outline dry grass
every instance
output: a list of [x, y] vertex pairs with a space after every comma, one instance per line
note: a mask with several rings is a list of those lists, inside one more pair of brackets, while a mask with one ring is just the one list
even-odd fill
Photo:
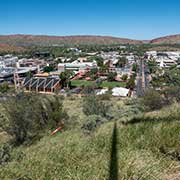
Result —
[[[109, 168], [111, 149], [111, 141], [114, 124], [114, 122], [108, 122], [102, 125], [93, 132], [88, 135], [83, 133], [80, 127], [85, 121], [86, 117], [82, 112], [81, 98], [73, 97], [67, 97], [64, 102], [64, 108], [67, 110], [71, 120], [70, 128], [63, 132], [59, 133], [54, 136], [50, 136], [49, 132], [38, 142], [31, 146], [27, 147], [22, 146], [14, 149], [11, 162], [0, 168], [0, 179], [37, 179], [41, 180], [46, 179], [79, 180], [83, 179], [92, 180], [104, 180], [109, 178]], [[114, 114], [114, 119], [118, 120], [117, 122], [117, 149], [118, 171], [119, 179], [128, 180], [132, 180], [136, 179], [143, 180], [160, 180], [171, 175], [176, 174], [180, 171], [179, 167], [180, 163], [168, 156], [160, 152], [160, 147], [162, 146], [174, 148], [180, 147], [180, 125], [178, 121], [166, 122], [143, 122], [136, 124], [123, 125], [118, 119], [119, 114], [125, 113], [126, 114], [133, 110], [132, 105], [126, 105], [126, 100], [119, 100], [112, 98], [110, 103], [112, 104], [111, 109]], [[171, 107], [163, 109], [160, 111], [148, 113], [144, 116], [158, 117], [165, 117], [174, 113], [178, 110], [179, 105], [176, 104]]]

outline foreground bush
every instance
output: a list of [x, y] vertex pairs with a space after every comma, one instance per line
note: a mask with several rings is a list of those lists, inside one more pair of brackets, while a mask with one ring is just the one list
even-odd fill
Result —
[[163, 90], [163, 92], [162, 92], [165, 98], [167, 104], [170, 104], [174, 102], [175, 101], [179, 103], [180, 101], [180, 87], [178, 86], [171, 86], [173, 87], [169, 87]]
[[49, 97], [35, 94], [25, 94], [21, 93], [7, 101], [4, 106], [5, 109], [7, 113], [7, 117], [0, 121], [2, 129], [12, 136], [15, 144], [18, 145], [31, 140], [34, 139], [38, 138], [41, 132], [45, 131], [48, 128], [54, 128], [67, 118], [67, 114], [63, 111], [63, 107], [62, 102], [59, 98], [60, 97], [52, 97], [54, 96]]
[[5, 83], [1, 83], [0, 86], [0, 93], [5, 93], [10, 89], [8, 83], [4, 82]]
[[0, 147], [0, 165], [3, 165], [9, 162], [11, 158], [11, 153], [10, 155], [11, 150], [11, 146], [8, 144], [2, 144]]

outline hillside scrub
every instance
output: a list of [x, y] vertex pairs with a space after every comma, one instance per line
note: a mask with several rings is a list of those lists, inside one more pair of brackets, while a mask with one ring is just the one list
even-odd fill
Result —
[[13, 137], [13, 144], [18, 145], [29, 142], [34, 139], [36, 139], [40, 136], [41, 132], [46, 131], [46, 129], [49, 129], [54, 128], [61, 124], [63, 121], [67, 119], [67, 115], [63, 109], [63, 106], [60, 98], [58, 97], [49, 97], [49, 98], [41, 95], [31, 94], [25, 94], [22, 93], [18, 94], [14, 97], [12, 97], [5, 102], [3, 106], [6, 112], [6, 115], [2, 115], [0, 121], [0, 127], [6, 132]]
[[97, 97], [94, 95], [91, 95], [84, 97], [83, 106], [83, 111], [87, 116], [92, 115], [99, 115], [103, 117], [107, 117], [108, 112], [109, 108], [109, 106]]
[[145, 110], [151, 111], [161, 109], [165, 104], [165, 100], [163, 96], [157, 91], [153, 90], [148, 90], [147, 92], [146, 90], [142, 98], [142, 102], [141, 100], [142, 105], [147, 109]]
[[[38, 143], [31, 146], [29, 148], [25, 147], [14, 149], [12, 156], [12, 161], [0, 168], [0, 178], [5, 179], [23, 178], [30, 179], [63, 179], [85, 179], [89, 180], [93, 179], [102, 180], [108, 179], [109, 175], [109, 165], [110, 161], [112, 132], [114, 124], [112, 121], [104, 124], [89, 136], [85, 135], [79, 130], [74, 128], [74, 129], [60, 133], [53, 137], [49, 137], [47, 136], [41, 139]], [[180, 145], [180, 138], [178, 133], [179, 127], [180, 129], [179, 123], [173, 121], [171, 122], [162, 122], [158, 123], [154, 122], [145, 122], [134, 125], [131, 124], [124, 126], [119, 122], [117, 124], [117, 151], [118, 175], [119, 179], [136, 179], [151, 180], [158, 179], [156, 180], [164, 179], [165, 175], [176, 172], [179, 165], [179, 162], [170, 156], [161, 152], [162, 148], [169, 149], [177, 149]], [[17, 159], [19, 152], [23, 152], [25, 155], [18, 163]]]
[[[28, 146], [20, 146], [13, 148], [9, 155], [10, 159], [5, 159], [6, 162], [0, 167], [0, 179], [37, 179], [41, 180], [46, 179], [52, 180], [56, 179], [69, 180], [73, 179], [84, 180], [104, 180], [110, 178], [112, 157], [111, 156], [113, 149], [113, 141], [117, 149], [114, 154], [117, 162], [114, 168], [117, 169], [117, 175], [118, 179], [125, 179], [160, 180], [165, 179], [165, 176], [179, 173], [178, 168], [180, 164], [177, 154], [179, 153], [180, 141], [180, 126], [179, 121], [180, 113], [179, 109], [180, 105], [176, 103], [168, 107], [166, 106], [160, 110], [144, 113], [138, 99], [122, 99], [112, 98], [109, 100], [95, 100], [91, 97], [90, 102], [97, 101], [109, 106], [108, 110], [111, 114], [113, 119], [110, 122], [107, 117], [100, 114], [95, 114], [96, 111], [90, 111], [91, 113], [85, 114], [83, 111], [85, 101], [88, 105], [88, 96], [81, 98], [74, 97], [73, 99], [69, 97], [65, 98], [63, 102], [63, 107], [66, 111], [69, 117], [68, 129], [53, 136], [46, 135], [38, 141]], [[116, 142], [113, 137], [114, 121], [116, 121], [117, 127], [115, 136]], [[130, 123], [135, 116], [139, 121], [135, 123]], [[90, 134], [84, 133], [84, 130], [90, 131]], [[125, 121], [129, 123], [121, 123]], [[161, 118], [161, 121], [156, 120]]]

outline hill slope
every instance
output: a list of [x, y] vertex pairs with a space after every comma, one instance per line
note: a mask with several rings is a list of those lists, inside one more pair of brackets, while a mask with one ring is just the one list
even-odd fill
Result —
[[[105, 123], [95, 130], [86, 135], [80, 126], [85, 122], [85, 115], [82, 111], [82, 99], [65, 99], [64, 106], [67, 110], [71, 120], [73, 120], [72, 127], [65, 130], [65, 131], [58, 133], [54, 136], [50, 136], [49, 133], [39, 141], [30, 146], [23, 146], [14, 148], [10, 162], [0, 167], [0, 179], [37, 179], [42, 180], [47, 179], [52, 180], [57, 179], [68, 180], [72, 179], [87, 180], [102, 180], [109, 179], [109, 173], [111, 173], [112, 151], [116, 158], [116, 163], [113, 163], [114, 167], [113, 168], [117, 170], [117, 176], [121, 179], [127, 179], [160, 180], [165, 179], [170, 180], [168, 175], [178, 174], [179, 161], [175, 159], [173, 152], [180, 147], [180, 141], [179, 133], [180, 125], [178, 120], [179, 116], [177, 112], [179, 109], [179, 104], [161, 110], [156, 112], [152, 112], [145, 114], [144, 119], [145, 121], [135, 123], [122, 124], [120, 118], [117, 122], [117, 128], [115, 136], [114, 133], [114, 123], [113, 121]], [[121, 109], [125, 108], [124, 111], [130, 110], [130, 105], [125, 105], [124, 102], [112, 100], [112, 111], [122, 115]], [[116, 147], [117, 151], [113, 151], [113, 142], [116, 141]], [[169, 115], [173, 115], [171, 120], [167, 120], [167, 117], [172, 117]], [[148, 118], [153, 118], [153, 121], [152, 121]], [[163, 118], [160, 122], [159, 118]], [[167, 149], [168, 153], [164, 153]]]
[[154, 39], [149, 42], [152, 44], [180, 44], [180, 34], [176, 35], [174, 35], [166, 36]]
[[70, 45], [101, 45], [122, 44], [153, 44], [157, 45], [166, 44], [180, 44], [180, 34], [178, 35], [165, 36], [148, 41], [133, 40], [131, 39], [114, 37], [106, 36], [84, 36], [56, 36], [36, 35], [0, 35], [0, 50], [8, 50], [6, 51], [13, 50], [18, 51], [23, 50], [19, 47], [28, 48], [26, 47], [37, 46], [49, 46]]
[[18, 46], [30, 46], [34, 45], [39, 46], [60, 45], [65, 44], [69, 45], [70, 44], [88, 44], [86, 45], [95, 44], [140, 44], [143, 42], [141, 41], [128, 39], [124, 38], [120, 38], [105, 36], [53, 36], [35, 35], [8, 35], [4, 36], [0, 36], [0, 44], [6, 44]]

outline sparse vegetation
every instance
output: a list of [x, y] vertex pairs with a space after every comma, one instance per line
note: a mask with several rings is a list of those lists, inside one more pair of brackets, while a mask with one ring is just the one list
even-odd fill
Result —
[[58, 126], [58, 124], [67, 119], [67, 114], [63, 111], [62, 106], [62, 101], [61, 103], [59, 97], [53, 97], [49, 98], [49, 99], [43, 96], [39, 96], [35, 94], [30, 94], [28, 95], [21, 93], [14, 97], [13, 97], [5, 102], [3, 106], [5, 110], [6, 114], [6, 116], [1, 115], [0, 122], [0, 127], [11, 136], [13, 137], [13, 144], [18, 145], [20, 145], [26, 142], [27, 143], [31, 142], [33, 139], [37, 139], [40, 135], [41, 133], [46, 131], [47, 128], [54, 128]]
[[[83, 112], [83, 108], [82, 99], [74, 98], [66, 98], [63, 103], [63, 106], [67, 111], [73, 126], [63, 132], [59, 132], [54, 137], [44, 133], [44, 137], [30, 146], [23, 146], [16, 148], [10, 149], [9, 153], [5, 159], [3, 164], [0, 169], [0, 179], [7, 179], [21, 178], [31, 179], [55, 179], [60, 177], [60, 179], [85, 179], [108, 179], [109, 175], [109, 167], [111, 159], [111, 142], [114, 124], [113, 121], [107, 121], [107, 118], [96, 114], [92, 111], [91, 115], [86, 116]], [[180, 139], [179, 134], [179, 105], [175, 104], [170, 107], [165, 107], [159, 111], [144, 113], [141, 111], [137, 114], [136, 100], [131, 100], [117, 101], [115, 98], [110, 100], [103, 100], [104, 105], [111, 103], [110, 109], [114, 117], [117, 121], [117, 132], [116, 136], [118, 175], [120, 179], [132, 179], [135, 177], [149, 180], [157, 179], [165, 179], [166, 175], [177, 173], [179, 164], [178, 153]], [[125, 117], [130, 114], [133, 115], [124, 123]], [[135, 122], [133, 117], [137, 117]]]
[[165, 100], [164, 99], [160, 93], [154, 90], [149, 90], [145, 92], [142, 99], [142, 103], [147, 109], [148, 110], [150, 111], [157, 110], [163, 107], [163, 106], [165, 102]]
[[6, 82], [2, 83], [0, 85], [0, 93], [5, 93], [10, 89], [8, 83]]

